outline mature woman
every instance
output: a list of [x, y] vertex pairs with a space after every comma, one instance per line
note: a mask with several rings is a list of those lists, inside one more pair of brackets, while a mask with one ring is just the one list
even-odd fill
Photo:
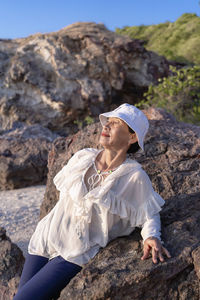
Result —
[[144, 139], [149, 127], [148, 120], [142, 111], [129, 104], [123, 104], [114, 110], [100, 115], [100, 120], [103, 127], [99, 142], [104, 149], [98, 150], [91, 148], [81, 150], [76, 153], [54, 178], [54, 184], [60, 192], [59, 200], [51, 212], [40, 221], [30, 241], [26, 260], [22, 274], [18, 292], [14, 299], [42, 300], [56, 298], [59, 293], [90, 259], [96, 255], [101, 247], [105, 247], [109, 241], [120, 236], [129, 235], [137, 227], [142, 227], [141, 234], [144, 241], [144, 252], [141, 259], [143, 260], [149, 257], [151, 250], [153, 262], [164, 261], [163, 253], [170, 258], [169, 252], [162, 245], [160, 238], [160, 219], [159, 212], [164, 201], [153, 189], [149, 178], [142, 168], [141, 165], [127, 156], [127, 152], [136, 152], [140, 147], [143, 151]]

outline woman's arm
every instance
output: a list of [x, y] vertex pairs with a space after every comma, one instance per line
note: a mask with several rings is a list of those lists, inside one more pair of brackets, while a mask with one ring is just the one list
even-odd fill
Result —
[[163, 246], [160, 237], [160, 217], [159, 213], [155, 214], [152, 218], [148, 220], [143, 224], [141, 234], [143, 238], [144, 244], [143, 251], [143, 255], [140, 259], [144, 260], [148, 258], [150, 254], [151, 251], [152, 253], [152, 259], [153, 263], [157, 263], [159, 259], [162, 263], [164, 260], [163, 254], [170, 258], [171, 256], [167, 249]]

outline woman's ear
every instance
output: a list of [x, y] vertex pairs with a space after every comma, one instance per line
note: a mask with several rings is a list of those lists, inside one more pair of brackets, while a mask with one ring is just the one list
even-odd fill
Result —
[[136, 133], [130, 133], [129, 143], [130, 145], [136, 143], [138, 141]]

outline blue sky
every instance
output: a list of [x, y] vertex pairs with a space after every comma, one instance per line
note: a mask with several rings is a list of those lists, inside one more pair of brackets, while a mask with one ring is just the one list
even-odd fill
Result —
[[117, 27], [140, 25], [142, 24], [146, 25], [162, 23], [162, 22], [169, 21], [173, 22], [184, 13], [195, 13], [200, 16], [200, 0], [119, 0], [70, 0], [72, 1], [64, 0], [0, 0], [0, 38], [8, 38], [25, 37], [31, 34], [40, 32], [42, 33], [56, 31], [66, 26], [79, 21], [91, 21], [99, 23], [104, 23], [108, 29], [113, 30]]

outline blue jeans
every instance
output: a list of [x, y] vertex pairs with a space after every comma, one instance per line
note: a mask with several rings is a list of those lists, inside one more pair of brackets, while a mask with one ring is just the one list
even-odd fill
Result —
[[40, 256], [28, 254], [26, 258], [19, 285], [18, 291], [13, 300], [44, 300], [57, 299], [61, 291], [69, 282], [82, 268], [82, 267], [67, 261], [60, 256], [54, 258], [50, 260], [47, 258]]

